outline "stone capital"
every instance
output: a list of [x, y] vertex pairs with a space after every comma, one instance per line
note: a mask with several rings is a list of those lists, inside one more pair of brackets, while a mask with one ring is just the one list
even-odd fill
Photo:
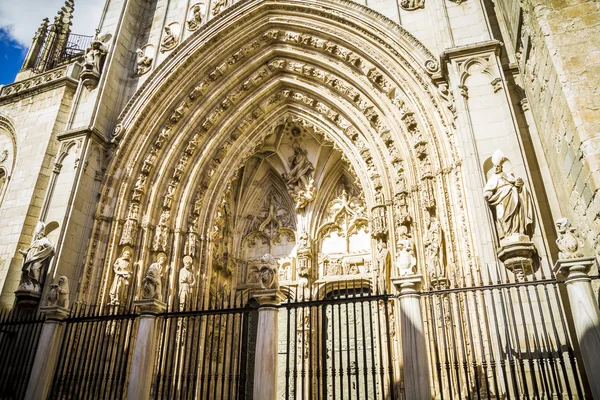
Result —
[[158, 314], [164, 312], [166, 309], [166, 304], [163, 302], [156, 299], [144, 299], [140, 300], [133, 301], [135, 306], [139, 307], [141, 314]]
[[423, 274], [414, 274], [405, 276], [391, 278], [391, 281], [398, 291], [401, 297], [408, 295], [414, 295], [418, 293], [421, 289], [423, 281]]
[[588, 275], [595, 261], [595, 257], [581, 257], [583, 258], [565, 259], [557, 261], [554, 271], [558, 279], [564, 280], [567, 285], [576, 281], [583, 280], [590, 280], [589, 275]]
[[40, 307], [40, 311], [46, 314], [46, 318], [49, 320], [62, 321], [68, 317], [70, 313], [69, 309], [56, 305], [51, 306], [44, 306]]
[[253, 298], [258, 302], [261, 307], [268, 306], [274, 307], [280, 304], [286, 297], [279, 289], [268, 289], [262, 290], [257, 292], [253, 294]]

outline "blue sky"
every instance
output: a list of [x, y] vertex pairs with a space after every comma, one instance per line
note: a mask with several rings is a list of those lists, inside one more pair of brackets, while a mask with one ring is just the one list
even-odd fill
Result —
[[[66, 0], [0, 0], [0, 85], [5, 85], [13, 82], [16, 74], [19, 70], [35, 33], [42, 22], [43, 18], [47, 17], [51, 22]], [[75, 0], [75, 7], [73, 25], [71, 29], [73, 33], [85, 35], [93, 35], [101, 15], [105, 0]]]

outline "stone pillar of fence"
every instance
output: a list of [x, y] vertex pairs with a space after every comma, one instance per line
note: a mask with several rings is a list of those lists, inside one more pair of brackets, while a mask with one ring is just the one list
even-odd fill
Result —
[[402, 349], [405, 395], [406, 399], [430, 400], [432, 398], [429, 367], [419, 294], [422, 284], [423, 276], [419, 274], [409, 275], [390, 279], [399, 293], [400, 317]]
[[127, 399], [131, 400], [138, 399], [146, 399], [150, 398], [150, 394], [154, 364], [154, 358], [156, 353], [158, 332], [157, 325], [157, 314], [164, 312], [166, 309], [166, 304], [155, 299], [146, 299], [133, 302], [139, 308], [141, 312], [129, 380], [128, 393]]
[[593, 257], [558, 260], [557, 265], [557, 277], [565, 280], [571, 312], [584, 366], [593, 395], [594, 399], [600, 399], [600, 315], [599, 306], [594, 296], [590, 278], [588, 274], [595, 261]]
[[46, 314], [46, 319], [43, 325], [26, 393], [25, 399], [30, 400], [44, 399], [48, 398], [51, 387], [53, 375], [57, 364], [60, 345], [65, 324], [64, 320], [69, 316], [69, 309], [59, 306], [46, 306], [39, 309]]
[[276, 289], [270, 289], [257, 292], [253, 296], [260, 306], [258, 313], [258, 320], [256, 344], [254, 377], [253, 396], [254, 399], [268, 400], [275, 400], [277, 395], [277, 355], [278, 333], [278, 310], [277, 306], [283, 301], [285, 297], [282, 292]]

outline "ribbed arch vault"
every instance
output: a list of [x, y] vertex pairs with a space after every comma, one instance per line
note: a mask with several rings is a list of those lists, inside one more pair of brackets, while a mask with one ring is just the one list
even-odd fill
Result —
[[[198, 236], [194, 264], [210, 277], [211, 239], [222, 202], [245, 163], [263, 147], [265, 140], [284, 124], [292, 122], [332, 145], [348, 168], [339, 176], [351, 174], [362, 191], [367, 210], [384, 206], [389, 232], [383, 239], [391, 241], [391, 252], [403, 224], [416, 240], [426, 227], [426, 219], [436, 214], [448, 235], [467, 233], [458, 154], [453, 144], [452, 116], [434, 83], [440, 69], [428, 50], [401, 27], [382, 16], [355, 3], [337, 0], [313, 1], [300, 0], [286, 1], [251, 0], [240, 2], [208, 23], [178, 47], [150, 76], [124, 109], [114, 133], [116, 148], [103, 189], [82, 291], [87, 298], [105, 298], [112, 264], [126, 245], [134, 248], [134, 259], [146, 268], [160, 251], [168, 254], [172, 286], [184, 254], [189, 252], [190, 235]], [[448, 250], [452, 263], [470, 253], [469, 241], [460, 241]], [[162, 243], [155, 243], [158, 231], [168, 232]], [[323, 207], [324, 200], [309, 207]]]

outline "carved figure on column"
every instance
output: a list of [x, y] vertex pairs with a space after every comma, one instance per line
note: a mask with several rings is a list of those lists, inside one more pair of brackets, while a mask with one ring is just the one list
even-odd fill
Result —
[[389, 288], [390, 268], [389, 263], [390, 257], [390, 253], [386, 242], [380, 239], [377, 244], [377, 254], [376, 269], [375, 274], [377, 281], [377, 287], [378, 293], [389, 293]]
[[85, 87], [91, 90], [97, 86], [106, 55], [108, 51], [105, 44], [111, 37], [111, 34], [106, 34], [99, 37], [95, 37], [90, 45], [86, 50], [84, 57], [83, 70], [81, 73], [80, 77]]
[[138, 75], [142, 75], [148, 72], [151, 68], [153, 60], [153, 57], [146, 54], [144, 50], [138, 48], [136, 51], [137, 58], [136, 61], [136, 68], [135, 73]]
[[137, 233], [137, 227], [139, 212], [139, 204], [135, 203], [132, 203], [129, 208], [128, 215], [123, 227], [123, 230], [120, 242], [118, 243], [121, 245], [134, 245]]
[[192, 257], [196, 256], [197, 245], [198, 235], [197, 230], [197, 226], [196, 228], [198, 218], [196, 215], [189, 225], [189, 232], [186, 241], [184, 245], [184, 254]]
[[372, 208], [372, 236], [375, 238], [386, 238], [388, 234], [388, 230], [386, 214], [386, 206], [382, 204], [376, 206]]
[[497, 150], [492, 157], [495, 170], [486, 183], [484, 190], [484, 197], [492, 210], [493, 211], [499, 236], [501, 240], [514, 236], [518, 237], [525, 236], [531, 238], [530, 229], [534, 221], [532, 203], [530, 195], [526, 188], [522, 179], [504, 171], [503, 166], [507, 159], [500, 150]]
[[34, 240], [30, 246], [26, 249], [18, 251], [24, 256], [21, 279], [18, 290], [26, 290], [30, 291], [41, 292], [43, 281], [46, 271], [55, 252], [54, 246], [46, 236], [58, 227], [58, 222], [53, 222], [46, 224], [42, 222], [38, 222]]
[[219, 14], [223, 11], [226, 6], [227, 1], [225, 0], [216, 0], [213, 6], [212, 10], [213, 16], [215, 16]]
[[69, 308], [69, 289], [68, 278], [65, 276], [60, 276], [57, 284], [51, 284], [48, 292], [47, 299], [47, 306], [57, 306], [65, 308]]
[[290, 166], [290, 172], [281, 174], [292, 197], [296, 203], [296, 209], [300, 210], [306, 207], [307, 204], [313, 201], [316, 191], [312, 174], [314, 170], [314, 166], [309, 160], [307, 156], [308, 152], [300, 147], [299, 142], [292, 142], [292, 148], [295, 154], [288, 159]]
[[425, 254], [429, 275], [432, 280], [437, 281], [445, 278], [445, 270], [442, 258], [442, 245], [443, 235], [437, 217], [433, 216], [430, 219], [427, 232], [424, 240]]
[[192, 15], [190, 19], [188, 20], [187, 21], [188, 28], [190, 31], [194, 31], [198, 29], [202, 23], [202, 12], [200, 4], [196, 4], [190, 10]]
[[142, 282], [142, 299], [154, 299], [162, 301], [162, 280], [163, 266], [166, 264], [166, 253], [159, 253], [156, 262], [150, 265]]
[[168, 222], [170, 215], [170, 210], [163, 210], [160, 217], [158, 225], [157, 225], [153, 243], [152, 248], [153, 251], [166, 251], [167, 246], [168, 230]]
[[560, 218], [555, 222], [558, 232], [558, 236], [556, 243], [559, 249], [559, 259], [564, 260], [585, 257], [581, 250], [584, 245], [584, 242], [576, 229], [572, 227], [570, 221], [566, 218]]
[[128, 247], [124, 247], [121, 256], [114, 261], [113, 268], [114, 275], [109, 294], [111, 305], [118, 305], [125, 301], [132, 273], [131, 266], [132, 249]]
[[260, 282], [263, 289], [279, 289], [279, 281], [278, 266], [277, 262], [272, 255], [267, 253], [261, 259], [261, 265], [259, 270], [260, 274]]
[[193, 259], [189, 256], [184, 256], [183, 261], [184, 265], [179, 274], [179, 305], [180, 311], [184, 311], [188, 307], [192, 289], [196, 282], [192, 269], [192, 265]]
[[400, 237], [398, 241], [398, 251], [397, 260], [396, 260], [399, 276], [404, 276], [416, 274], [416, 259], [414, 249], [414, 242], [411, 236], [409, 235], [408, 230], [404, 225], [400, 229]]

